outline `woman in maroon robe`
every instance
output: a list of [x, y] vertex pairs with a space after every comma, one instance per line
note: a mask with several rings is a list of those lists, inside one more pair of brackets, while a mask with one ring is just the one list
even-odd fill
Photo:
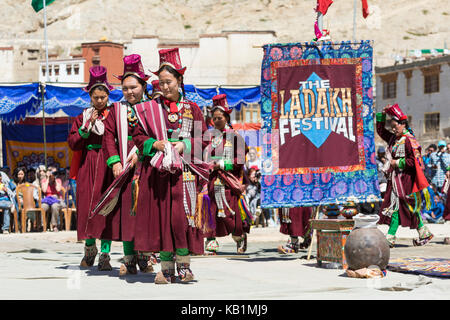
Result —
[[[194, 220], [196, 210], [198, 177], [186, 163], [182, 164], [178, 154], [182, 155], [185, 159], [194, 152], [199, 152], [200, 158], [202, 153], [202, 143], [194, 138], [194, 130], [199, 130], [199, 140], [206, 128], [201, 109], [194, 103], [186, 100], [183, 83], [183, 76], [185, 69], [181, 66], [178, 48], [159, 51], [161, 64], [159, 69], [156, 73], [159, 77], [159, 84], [162, 95], [153, 101], [135, 106], [140, 124], [133, 129], [133, 139], [143, 157], [142, 169], [140, 176], [135, 235], [135, 248], [142, 254], [150, 252], [160, 252], [161, 268], [155, 279], [155, 284], [164, 284], [176, 282], [174, 256], [175, 252], [178, 277], [183, 283], [195, 279], [190, 267], [190, 253], [203, 254], [203, 235], [200, 229], [196, 227]], [[174, 159], [165, 169], [155, 163], [160, 156], [169, 162], [169, 153]], [[155, 120], [159, 123], [154, 125]]]
[[213, 168], [208, 185], [209, 197], [211, 201], [211, 210], [214, 216], [216, 226], [214, 230], [206, 234], [206, 242], [205, 251], [209, 254], [215, 254], [218, 250], [219, 245], [215, 237], [223, 237], [232, 234], [232, 238], [236, 243], [237, 249], [237, 253], [242, 254], [246, 251], [247, 245], [247, 235], [250, 231], [250, 225], [242, 221], [239, 205], [238, 205], [241, 194], [234, 189], [221, 177], [220, 173], [226, 172], [234, 176], [236, 180], [242, 180], [243, 174], [243, 170], [247, 148], [242, 137], [230, 127], [230, 116], [231, 110], [228, 106], [225, 93], [214, 97], [213, 96], [212, 119], [215, 129], [208, 131], [211, 141], [205, 151], [206, 155], [204, 160], [212, 164]]
[[[309, 221], [312, 214], [312, 207], [296, 207], [294, 208], [279, 208], [280, 226], [280, 232], [290, 236], [290, 238], [286, 244], [278, 246], [278, 252], [281, 254], [285, 254], [298, 253], [298, 249], [303, 249], [308, 247], [311, 241], [310, 229], [310, 225]], [[299, 243], [299, 237], [303, 237], [303, 242]]]
[[104, 123], [111, 109], [107, 106], [109, 94], [112, 89], [107, 80], [107, 69], [101, 65], [90, 68], [90, 81], [88, 86], [83, 89], [90, 94], [91, 106], [83, 111], [74, 121], [68, 138], [69, 146], [74, 152], [71, 168], [71, 177], [76, 178], [77, 184], [76, 196], [77, 218], [77, 240], [85, 240], [84, 256], [79, 266], [84, 267], [93, 266], [98, 250], [95, 244], [96, 238], [101, 238], [101, 249], [102, 253], [99, 258], [98, 269], [102, 271], [112, 270], [110, 263], [110, 254], [111, 241], [103, 239], [102, 226], [95, 228], [98, 232], [87, 234], [86, 230], [91, 210], [98, 201], [100, 196], [113, 180], [112, 172], [108, 169], [102, 147], [102, 141], [104, 133]]
[[[379, 213], [380, 217], [379, 224], [386, 224], [390, 226], [386, 237], [390, 246], [394, 247], [396, 238], [395, 235], [399, 225], [413, 229], [417, 229], [419, 234], [419, 239], [414, 239], [413, 244], [418, 246], [423, 245], [430, 241], [434, 237], [423, 223], [420, 213], [420, 207], [421, 203], [420, 192], [427, 192], [428, 183], [423, 172], [424, 167], [421, 152], [421, 148], [414, 136], [407, 122], [407, 117], [402, 111], [397, 104], [391, 106], [389, 105], [384, 108], [382, 113], [377, 113], [377, 132], [382, 139], [388, 144], [387, 154], [387, 159], [384, 171], [387, 176], [388, 183], [384, 199]], [[389, 132], [385, 127], [386, 113], [392, 116], [391, 125], [393, 133]]]
[[[138, 159], [137, 150], [133, 142], [131, 132], [133, 127], [137, 125], [137, 120], [132, 106], [145, 100], [147, 95], [146, 82], [150, 77], [144, 74], [140, 55], [135, 54], [124, 57], [124, 74], [117, 77], [121, 82], [123, 94], [126, 100], [114, 104], [106, 121], [103, 147], [105, 151], [105, 163], [111, 168], [115, 178], [119, 176], [131, 162], [131, 167], [122, 186], [117, 204], [114, 210], [106, 216], [96, 215], [91, 221], [102, 221], [98, 225], [102, 225], [104, 238], [116, 241], [122, 241], [124, 253], [124, 263], [120, 268], [119, 275], [137, 274], [137, 263], [142, 273], [152, 272], [153, 268], [150, 262], [150, 256], [137, 255], [134, 249], [134, 236], [136, 217], [134, 198], [135, 200], [137, 192], [136, 183], [134, 179], [135, 167]], [[97, 224], [93, 223], [88, 228], [92, 233], [97, 233]]]

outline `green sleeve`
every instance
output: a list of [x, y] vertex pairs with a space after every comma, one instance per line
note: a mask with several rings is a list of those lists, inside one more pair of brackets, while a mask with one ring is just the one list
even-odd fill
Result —
[[185, 154], [190, 154], [191, 152], [191, 140], [189, 139], [183, 139], [182, 142], [183, 142], [185, 146], [184, 151]]
[[225, 171], [229, 171], [233, 170], [233, 165], [232, 161], [228, 160], [224, 160], [224, 169]]
[[81, 127], [78, 130], [78, 131], [80, 135], [83, 139], [87, 139], [90, 135], [90, 132], [84, 132]]
[[400, 158], [398, 162], [398, 167], [402, 170], [405, 168], [406, 162], [405, 158]]
[[114, 155], [107, 159], [107, 163], [108, 167], [112, 167], [113, 164], [120, 162], [120, 156], [118, 155]]
[[156, 154], [156, 150], [154, 148], [153, 150], [153, 145], [156, 141], [157, 140], [153, 138], [149, 138], [144, 142], [143, 149], [143, 156], [147, 156], [152, 157]]
[[450, 171], [450, 165], [448, 168], [447, 166], [447, 171]]
[[379, 122], [385, 122], [386, 120], [386, 114], [384, 114], [380, 112], [379, 112], [377, 113], [376, 114], [376, 121]]

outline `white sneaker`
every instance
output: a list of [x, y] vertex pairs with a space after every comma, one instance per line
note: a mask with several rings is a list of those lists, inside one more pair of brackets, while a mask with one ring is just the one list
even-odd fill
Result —
[[9, 231], [7, 230], [3, 230], [3, 234], [9, 234]]

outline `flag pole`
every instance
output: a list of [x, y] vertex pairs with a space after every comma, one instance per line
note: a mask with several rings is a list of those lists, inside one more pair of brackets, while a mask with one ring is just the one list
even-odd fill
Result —
[[353, 42], [357, 41], [356, 40], [356, 14], [357, 0], [354, 0], [353, 17]]
[[[42, 106], [43, 126], [44, 151], [44, 160], [45, 168], [47, 171], [47, 151], [46, 134], [45, 111], [45, 82], [41, 87]], [[46, 82], [50, 82], [49, 73], [48, 50], [47, 26], [47, 24], [46, 0], [43, 0], [44, 18], [44, 37], [45, 47], [46, 69]]]

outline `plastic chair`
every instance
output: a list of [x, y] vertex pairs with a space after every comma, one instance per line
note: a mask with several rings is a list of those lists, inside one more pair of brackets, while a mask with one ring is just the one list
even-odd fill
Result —
[[[28, 212], [41, 212], [41, 218], [43, 223], [43, 227], [44, 233], [47, 229], [47, 224], [46, 213], [42, 206], [41, 199], [42, 201], [41, 194], [41, 188], [29, 183], [25, 183], [17, 186], [16, 191], [16, 196], [19, 207], [19, 211], [22, 212], [21, 217], [21, 225], [22, 233], [26, 233], [26, 218]], [[38, 207], [36, 207], [35, 200], [33, 195], [36, 188], [39, 196]], [[22, 195], [23, 202], [20, 204], [19, 197], [20, 192]]]
[[72, 210], [73, 209], [69, 208], [68, 195], [69, 194], [63, 186], [61, 189], [62, 194], [62, 198], [63, 198], [66, 205], [66, 207], [61, 209], [60, 218], [61, 223], [62, 221], [62, 215], [64, 215], [64, 219], [65, 229], [66, 231], [70, 231], [71, 224], [71, 220]]
[[9, 231], [12, 232], [13, 228], [13, 224], [14, 226], [14, 233], [18, 233], [19, 231], [18, 218], [18, 214], [16, 208], [14, 207], [15, 208], [10, 211], [10, 215], [14, 216], [12, 217], [14, 218], [9, 220], [14, 223], [10, 223]]
[[[74, 201], [71, 200], [70, 196], [70, 192], [66, 192], [65, 195], [64, 199], [66, 204], [66, 208], [63, 208], [64, 215], [65, 219], [65, 229], [66, 231], [70, 231], [71, 230], [72, 214], [75, 213], [76, 215], [77, 211]], [[71, 206], [69, 208], [69, 202], [72, 202]]]

